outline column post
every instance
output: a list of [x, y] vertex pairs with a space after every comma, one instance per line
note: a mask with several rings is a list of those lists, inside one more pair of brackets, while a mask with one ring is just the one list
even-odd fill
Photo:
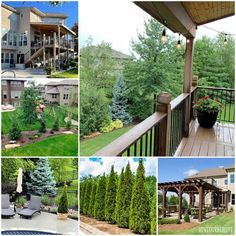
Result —
[[45, 52], [45, 45], [46, 37], [44, 33], [43, 36], [43, 57], [44, 69], [46, 67], [46, 63]]
[[200, 186], [199, 189], [199, 210], [198, 221], [201, 222], [202, 222], [202, 217], [203, 219], [202, 215], [203, 205], [203, 186]]
[[181, 187], [179, 187], [178, 192], [179, 204], [178, 209], [179, 207], [178, 212], [178, 219], [181, 220], [182, 218], [182, 191]]
[[166, 216], [166, 192], [167, 192], [165, 188], [162, 190], [163, 198], [163, 218], [167, 217]]

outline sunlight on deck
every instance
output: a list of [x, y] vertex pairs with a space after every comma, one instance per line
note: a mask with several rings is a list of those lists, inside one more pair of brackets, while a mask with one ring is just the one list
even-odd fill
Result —
[[212, 129], [207, 129], [200, 127], [196, 120], [191, 122], [190, 129], [190, 134], [188, 138], [183, 138], [174, 156], [234, 156], [234, 125], [226, 123], [216, 123]]

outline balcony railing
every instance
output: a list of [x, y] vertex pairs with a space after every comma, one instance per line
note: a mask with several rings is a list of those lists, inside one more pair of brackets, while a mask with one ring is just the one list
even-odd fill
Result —
[[190, 93], [183, 93], [169, 103], [162, 99], [157, 100], [156, 112], [110, 144], [98, 151], [94, 156], [163, 156], [174, 155], [181, 141], [188, 131], [188, 128], [192, 119], [195, 119], [196, 115], [192, 106], [194, 101], [200, 97], [207, 95], [221, 102], [224, 106], [223, 111], [219, 114], [218, 119], [220, 121], [234, 123], [234, 89], [221, 88], [197, 87], [192, 87], [192, 88]]

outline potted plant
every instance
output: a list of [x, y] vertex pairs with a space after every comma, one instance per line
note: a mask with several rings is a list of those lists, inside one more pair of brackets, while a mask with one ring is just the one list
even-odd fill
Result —
[[60, 196], [57, 212], [57, 218], [61, 220], [66, 220], [68, 216], [68, 204], [67, 191], [67, 187], [65, 184], [63, 190], [61, 197]]
[[216, 122], [219, 111], [222, 109], [222, 104], [217, 101], [212, 99], [208, 96], [206, 95], [198, 100], [194, 105], [193, 108], [197, 110], [197, 118], [200, 126], [206, 128], [212, 128]]

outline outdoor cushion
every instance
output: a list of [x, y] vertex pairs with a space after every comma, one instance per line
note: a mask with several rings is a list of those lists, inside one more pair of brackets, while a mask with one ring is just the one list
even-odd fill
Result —
[[41, 207], [41, 198], [37, 196], [33, 196], [31, 195], [30, 201], [28, 209], [33, 210], [35, 210], [39, 211]]
[[29, 217], [33, 217], [31, 216], [39, 210], [33, 210], [26, 208], [27, 209], [22, 209], [18, 214], [21, 216]]
[[15, 214], [13, 210], [14, 209], [9, 208], [7, 209], [2, 209], [1, 212], [2, 217], [3, 216], [10, 217], [15, 215]]
[[2, 200], [1, 198], [2, 202], [2, 206], [1, 204], [2, 209], [6, 209], [10, 208], [10, 205], [9, 194], [2, 194]]

